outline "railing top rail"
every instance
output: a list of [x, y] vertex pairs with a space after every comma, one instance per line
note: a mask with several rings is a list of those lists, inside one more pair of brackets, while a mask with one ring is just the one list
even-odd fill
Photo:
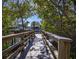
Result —
[[5, 35], [7, 36], [2, 36], [2, 39], [13, 37], [19, 36], [22, 35], [33, 32], [31, 31], [27, 31], [29, 32], [23, 32], [15, 34]]
[[44, 33], [51, 37], [55, 38], [57, 40], [61, 40], [69, 42], [73, 41], [72, 40], [72, 39], [60, 36], [59, 36], [55, 34], [50, 33], [45, 31], [43, 31]]
[[[27, 45], [30, 40], [29, 38], [33, 39], [34, 35], [34, 32], [32, 31], [26, 31], [28, 32], [24, 32], [13, 34], [7, 35], [2, 37], [3, 41], [2, 39], [3, 43], [3, 47], [5, 47], [6, 44], [10, 45], [8, 47], [3, 49], [2, 54], [3, 52], [3, 59], [14, 59], [19, 53], [23, 51], [24, 47]], [[19, 40], [19, 38], [16, 38], [17, 37], [21, 37], [20, 38], [21, 39]], [[14, 38], [15, 39], [15, 41], [14, 43]], [[20, 41], [17, 41], [16, 40], [18, 40]], [[8, 44], [9, 43], [11, 44]]]

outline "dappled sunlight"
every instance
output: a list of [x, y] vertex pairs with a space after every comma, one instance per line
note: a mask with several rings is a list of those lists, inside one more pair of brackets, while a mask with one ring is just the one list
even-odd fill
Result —
[[2, 58], [5, 59], [75, 59], [76, 57], [76, 0], [2, 0]]

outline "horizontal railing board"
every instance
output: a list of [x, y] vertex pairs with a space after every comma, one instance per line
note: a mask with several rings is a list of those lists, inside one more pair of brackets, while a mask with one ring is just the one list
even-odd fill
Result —
[[4, 54], [7, 52], [12, 50], [16, 47], [22, 43], [23, 42], [19, 42], [15, 44], [4, 50], [1, 52]]
[[72, 39], [60, 36], [58, 36], [58, 35], [47, 32], [43, 31], [44, 33], [48, 35], [48, 36], [54, 38], [57, 42], [57, 40], [61, 40], [69, 42], [73, 41], [72, 40]]
[[17, 37], [24, 38], [22, 37], [29, 36], [29, 34], [33, 33], [33, 31], [28, 31], [30, 32], [25, 32], [14, 34], [3, 36], [2, 37], [2, 42], [4, 43], [10, 40], [12, 40], [12, 38]]
[[15, 53], [10, 54], [8, 58], [7, 56], [7, 59], [14, 59], [18, 54], [24, 47], [25, 46], [23, 46], [19, 47], [16, 51], [13, 52]]
[[[53, 52], [55, 53], [53, 54], [56, 58], [56, 56], [59, 57], [55, 59], [69, 59], [70, 57], [70, 45], [71, 43], [69, 42], [72, 42], [72, 39], [60, 36], [59, 36], [55, 34], [54, 34], [44, 31], [41, 32], [45, 35], [46, 39], [50, 40], [48, 39], [50, 39], [50, 36], [52, 40], [58, 43], [57, 46], [58, 44], [58, 48], [55, 52], [55, 49]], [[50, 47], [49, 46], [50, 50], [52, 50], [52, 47]], [[55, 45], [56, 45], [56, 44], [55, 43]], [[51, 52], [52, 52], [53, 51], [51, 51]]]
[[4, 50], [3, 51], [2, 53], [4, 54], [9, 51], [13, 50], [15, 48], [19, 45], [23, 43], [23, 42], [27, 41], [26, 42], [29, 40], [26, 41], [26, 40], [27, 39], [31, 36], [29, 36], [26, 38], [24, 38], [24, 40], [20, 42], [18, 42], [15, 44]]
[[9, 55], [15, 51], [24, 44], [21, 44], [24, 42], [22, 42], [20, 43], [17, 45], [16, 44], [14, 48], [13, 46], [7, 49], [2, 52], [2, 53], [4, 57], [7, 53]]
[[[21, 41], [17, 43], [16, 43], [8, 48], [2, 51], [3, 59], [6, 59], [8, 57], [8, 59], [10, 59], [10, 58], [15, 58], [13, 57], [13, 53], [16, 53], [17, 49], [18, 49], [24, 45], [25, 46], [25, 43], [24, 42], [28, 43], [27, 41], [29, 41], [28, 38], [32, 37], [34, 35], [34, 32], [33, 31], [29, 31], [29, 32], [22, 32], [22, 33], [11, 34], [11, 35], [4, 36], [2, 37], [4, 39], [2, 40], [3, 42], [6, 43], [6, 41], [5, 41], [7, 38], [9, 38], [8, 42], [11, 38], [16, 38], [17, 36], [21, 38]], [[10, 54], [12, 54], [10, 55]], [[12, 56], [11, 55], [12, 55]]]
[[5, 35], [7, 36], [2, 36], [2, 39], [6, 39], [6, 38], [18, 36], [26, 34], [31, 33], [31, 31], [27, 32], [24, 32], [15, 34]]
[[[55, 51], [59, 52], [55, 48], [50, 42], [48, 43], [48, 41], [45, 35], [43, 35], [43, 40], [45, 42], [45, 44], [50, 50], [52, 54], [53, 57], [54, 57], [54, 59], [57, 59], [58, 57], [57, 53], [54, 52]], [[49, 43], [50, 43], [50, 44]]]

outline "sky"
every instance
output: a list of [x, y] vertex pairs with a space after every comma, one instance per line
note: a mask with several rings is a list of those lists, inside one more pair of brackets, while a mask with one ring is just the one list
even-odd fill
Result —
[[28, 26], [30, 26], [33, 21], [41, 23], [42, 19], [39, 18], [38, 15], [34, 15], [30, 17], [26, 20], [29, 22]]

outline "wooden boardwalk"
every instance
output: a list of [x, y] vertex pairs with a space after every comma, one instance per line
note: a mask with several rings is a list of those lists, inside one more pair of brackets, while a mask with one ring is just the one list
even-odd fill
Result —
[[[73, 41], [69, 38], [67, 38], [56, 35], [55, 34], [43, 31], [40, 32], [42, 33], [37, 33], [36, 35], [36, 33], [32, 31], [27, 31], [29, 32], [24, 32], [20, 33], [7, 35], [2, 37], [3, 45], [4, 48], [4, 45], [8, 44], [12, 45], [8, 47], [9, 48], [3, 49], [2, 54], [3, 59], [69, 59], [70, 57], [70, 42]], [[19, 38], [19, 39], [16, 38], [20, 37]], [[18, 39], [18, 43], [17, 41]]]
[[[49, 49], [47, 49], [43, 41], [43, 39], [42, 34], [35, 34], [35, 39], [29, 42], [31, 43], [29, 44], [28, 48], [25, 48], [22, 54], [19, 54], [16, 59], [52, 59], [51, 53], [50, 53]], [[27, 51], [28, 51], [28, 52], [27, 53]], [[19, 56], [20, 56], [20, 57], [19, 58]]]

